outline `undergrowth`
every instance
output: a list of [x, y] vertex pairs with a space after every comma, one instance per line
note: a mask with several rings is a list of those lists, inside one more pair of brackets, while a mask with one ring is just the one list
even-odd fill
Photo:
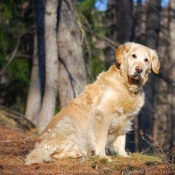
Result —
[[92, 168], [96, 170], [100, 170], [104, 172], [102, 173], [109, 174], [111, 173], [116, 174], [114, 173], [127, 174], [136, 171], [142, 170], [146, 168], [148, 166], [157, 165], [162, 164], [162, 160], [156, 155], [147, 155], [143, 153], [134, 153], [127, 157], [111, 156], [112, 160], [110, 163], [107, 159], [101, 158], [100, 158], [97, 156], [95, 156], [91, 157], [90, 162], [91, 169]]
[[165, 137], [166, 135], [164, 131], [161, 131], [161, 134], [157, 134], [158, 132], [158, 128], [156, 128], [155, 136], [153, 136], [146, 134], [143, 133], [141, 129], [140, 134], [143, 140], [147, 142], [154, 151], [155, 149], [155, 151], [157, 155], [161, 160], [162, 162], [165, 166], [167, 170], [169, 170], [175, 162], [175, 142], [173, 142], [173, 147], [167, 152], [164, 151], [163, 146], [163, 145], [165, 141]]

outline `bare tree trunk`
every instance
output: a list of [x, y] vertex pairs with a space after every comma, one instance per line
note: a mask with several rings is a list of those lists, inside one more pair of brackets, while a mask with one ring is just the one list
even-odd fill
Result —
[[[149, 79], [147, 83], [144, 88], [145, 90], [146, 97], [145, 104], [140, 113], [139, 118], [139, 127], [140, 131], [142, 129], [144, 133], [146, 133], [150, 135], [153, 135], [154, 119], [156, 111], [155, 104], [154, 105], [155, 95], [155, 86], [156, 78], [154, 74], [152, 72], [149, 76]], [[146, 46], [147, 46], [155, 50], [157, 49], [158, 45], [158, 37], [160, 26], [160, 18], [161, 4], [161, 0], [149, 0], [149, 6], [147, 14], [147, 19], [146, 36], [146, 40], [145, 42]], [[145, 149], [146, 149], [150, 146], [140, 138], [140, 144], [139, 146], [140, 150]]]
[[[137, 0], [137, 5], [135, 11], [136, 11], [135, 14], [134, 25], [135, 33], [134, 31], [135, 35], [134, 41], [138, 43], [143, 44], [141, 38], [142, 38], [141, 35], [142, 37], [141, 31], [142, 33], [142, 25], [143, 21], [142, 23], [143, 11], [142, 4], [141, 0]], [[131, 131], [135, 133], [133, 135], [134, 139], [133, 137], [134, 145], [134, 151], [137, 152], [139, 151], [139, 146], [138, 148], [139, 143], [139, 139], [138, 134], [139, 133], [138, 128], [138, 115], [134, 118], [134, 122], [133, 131]]]
[[43, 99], [45, 86], [45, 47], [44, 30], [44, 23], [45, 9], [45, 5], [43, 0], [36, 0], [36, 19], [37, 29], [38, 45], [38, 52], [39, 68], [39, 73], [40, 81], [41, 87], [40, 85], [42, 99]]
[[39, 123], [39, 119], [38, 115], [39, 115], [41, 109], [41, 105], [44, 92], [45, 82], [45, 62], [44, 43], [44, 15], [45, 9], [43, 0], [36, 0], [36, 29], [34, 38], [33, 59], [33, 63], [32, 67], [30, 84], [27, 102], [26, 106], [26, 110], [25, 114], [29, 120], [30, 120], [37, 126]]
[[131, 0], [117, 0], [116, 3], [116, 11], [117, 33], [117, 41], [118, 41], [122, 44], [126, 42], [131, 41], [134, 39], [133, 16], [132, 17], [133, 9], [133, 1]]
[[40, 120], [39, 127], [40, 133], [44, 129], [51, 119], [54, 114], [55, 105], [56, 101], [57, 88], [58, 82], [58, 60], [57, 43], [56, 28], [57, 20], [57, 16], [58, 0], [46, 0], [45, 9], [45, 45], [46, 65], [46, 79], [44, 95], [41, 111], [39, 118]]
[[[170, 0], [169, 3], [169, 39], [169, 59], [170, 65], [168, 71], [169, 78], [173, 81], [175, 77], [175, 2], [174, 0]], [[168, 135], [170, 143], [170, 146], [172, 149], [173, 145], [173, 138], [175, 138], [175, 110], [174, 106], [175, 102], [175, 89], [169, 85], [168, 84], [169, 88], [169, 95], [168, 101], [169, 99], [168, 105], [169, 103], [168, 120]]]
[[[168, 74], [171, 66], [171, 62], [168, 61], [170, 56], [169, 55], [168, 46], [169, 48], [169, 39], [168, 41], [167, 37], [169, 34], [168, 28], [169, 24], [168, 16], [169, 16], [168, 8], [164, 8], [161, 13], [161, 22], [160, 20], [161, 29], [159, 35], [159, 39], [158, 54], [161, 65], [161, 67], [159, 77], [163, 75], [164, 79], [159, 78], [157, 83], [156, 84], [155, 89], [156, 87], [156, 113], [154, 125], [158, 126], [157, 130], [154, 134], [155, 136], [156, 132], [160, 135], [162, 134], [162, 130], [166, 133], [167, 133], [163, 147], [163, 148], [165, 152], [169, 151], [170, 145], [170, 140], [173, 138], [169, 138], [173, 135], [168, 131], [172, 131], [170, 126], [172, 121], [171, 120], [171, 97], [170, 93], [171, 83], [166, 83], [166, 81], [163, 81], [170, 77]], [[162, 138], [158, 136], [158, 141], [162, 143]]]
[[59, 84], [58, 88], [59, 94], [59, 98], [61, 107], [64, 107], [68, 105], [72, 99], [78, 96], [83, 90], [86, 84], [86, 77], [84, 59], [83, 60], [82, 44], [80, 36], [79, 21], [76, 14], [75, 4], [73, 0], [62, 1], [61, 16], [59, 26], [58, 38], [59, 60]]
[[134, 41], [138, 43], [143, 44], [145, 43], [145, 35], [144, 35], [146, 31], [146, 26], [145, 28], [146, 22], [145, 23], [146, 19], [146, 8], [147, 8], [145, 4], [143, 4], [141, 0], [137, 0], [137, 5], [135, 11], [134, 25], [135, 31]]
[[[106, 13], [107, 17], [106, 16], [107, 21], [106, 34], [106, 36], [112, 40], [112, 41], [116, 41], [117, 39], [116, 21], [116, 10], [115, 5], [116, 7], [116, 2], [112, 0], [108, 0], [108, 5]], [[111, 65], [115, 63], [115, 49], [111, 48], [109, 44], [107, 42], [106, 44], [105, 55], [106, 61], [105, 59], [106, 68], [108, 69]]]
[[[119, 42], [121, 44], [125, 43], [126, 42], [131, 41], [134, 39], [134, 35], [133, 16], [132, 17], [133, 10], [133, 4], [132, 0], [119, 0], [115, 1], [111, 0], [108, 0], [107, 19], [107, 37], [108, 37], [112, 40]], [[114, 54], [115, 56], [115, 50], [114, 50], [107, 45], [105, 52], [106, 52], [106, 65], [107, 69], [113, 64], [115, 63], [115, 59]]]
[[37, 49], [37, 36], [35, 31], [34, 41], [34, 45], [33, 62], [31, 74], [30, 84], [28, 96], [27, 101], [25, 116], [36, 125], [38, 124], [35, 119], [39, 114], [41, 107], [41, 97], [40, 84], [39, 73], [38, 60]]
[[[133, 1], [131, 0], [117, 0], [116, 3], [116, 22], [117, 32], [117, 36], [116, 40], [120, 43], [122, 44], [126, 42], [131, 41], [134, 39], [134, 29], [133, 22], [134, 22], [132, 14], [133, 12]], [[127, 140], [126, 145], [126, 149], [129, 149], [129, 151], [133, 152], [135, 151], [134, 136], [134, 131], [129, 132], [126, 137]]]

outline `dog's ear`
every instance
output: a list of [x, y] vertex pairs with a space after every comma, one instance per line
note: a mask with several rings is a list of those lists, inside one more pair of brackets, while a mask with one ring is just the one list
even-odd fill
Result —
[[130, 42], [126, 43], [120, 46], [116, 51], [116, 61], [119, 65], [120, 64], [124, 61], [125, 57], [125, 53], [126, 55], [127, 51], [128, 53], [132, 45], [132, 43], [128, 43]]
[[152, 69], [154, 73], [158, 74], [159, 73], [160, 63], [158, 59], [158, 57], [156, 51], [152, 50]]

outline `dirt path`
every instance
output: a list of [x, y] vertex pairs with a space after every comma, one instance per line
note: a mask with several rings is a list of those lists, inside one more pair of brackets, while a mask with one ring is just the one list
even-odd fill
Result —
[[155, 174], [159, 175], [160, 174], [171, 174], [169, 173], [175, 174], [175, 169], [173, 173], [173, 171], [167, 170], [163, 164], [159, 164], [155, 163], [151, 167], [141, 161], [123, 158], [113, 158], [113, 162], [109, 163], [105, 160], [95, 158], [81, 163], [81, 159], [71, 159], [59, 160], [54, 162], [37, 165], [33, 165], [28, 167], [24, 165], [24, 158], [34, 146], [34, 141], [30, 139], [29, 135], [22, 131], [12, 130], [0, 124], [0, 174], [31, 175], [61, 175], [101, 175], [106, 174], [110, 175], [125, 174], [130, 174], [134, 175], [139, 174], [151, 174], [151, 175]]

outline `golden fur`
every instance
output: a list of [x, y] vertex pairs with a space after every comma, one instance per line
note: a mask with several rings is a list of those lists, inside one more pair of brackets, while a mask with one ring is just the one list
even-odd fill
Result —
[[144, 103], [144, 92], [142, 91], [142, 87], [148, 79], [148, 75], [151, 69], [156, 73], [158, 73], [160, 65], [156, 52], [142, 45], [134, 43], [126, 43], [118, 48], [116, 52], [116, 65], [114, 65], [106, 72], [101, 73], [95, 82], [85, 87], [84, 91], [67, 106], [61, 110], [58, 114], [54, 116], [35, 144], [35, 148], [31, 152], [25, 159], [25, 164], [30, 165], [36, 163], [40, 163], [54, 161], [52, 160], [68, 157], [72, 157], [74, 158], [88, 155], [92, 153], [101, 157], [107, 157], [106, 154], [105, 149], [120, 156], [127, 156], [125, 149], [125, 134], [131, 130], [131, 122], [134, 116], [137, 115]]

